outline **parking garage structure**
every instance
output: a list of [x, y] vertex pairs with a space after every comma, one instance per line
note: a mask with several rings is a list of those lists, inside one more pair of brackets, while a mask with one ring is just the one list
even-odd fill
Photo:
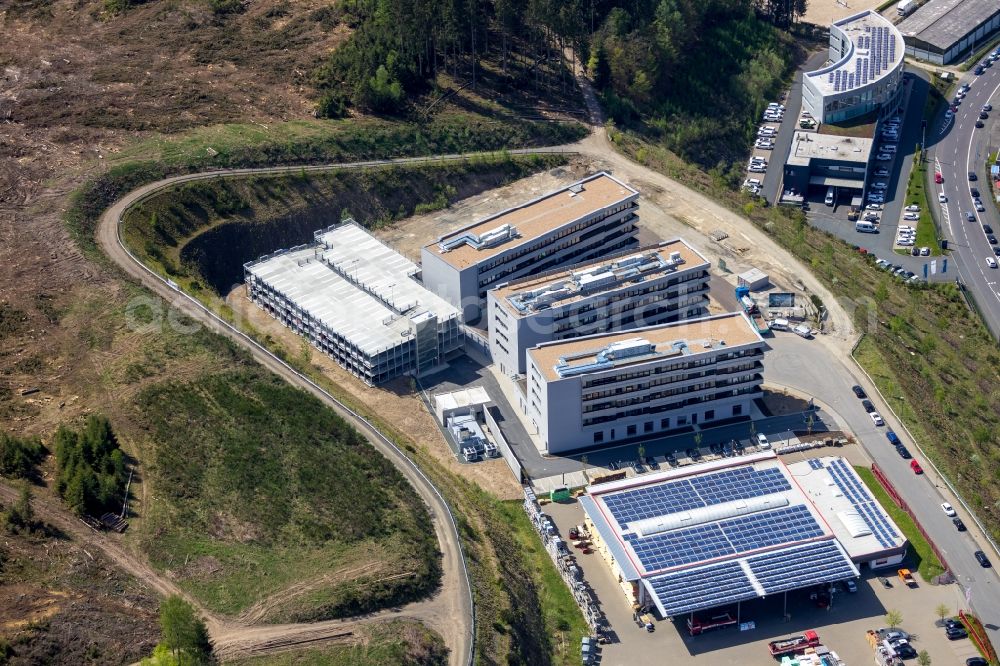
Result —
[[256, 304], [332, 358], [340, 365], [369, 385], [375, 385], [407, 373], [420, 374], [439, 366], [446, 355], [461, 348], [464, 341], [459, 310], [424, 287], [416, 279], [421, 271], [415, 264], [377, 240], [354, 222], [350, 222], [315, 232], [315, 242], [266, 256], [244, 265], [248, 297]]
[[486, 308], [488, 290], [496, 285], [578, 263], [636, 246], [639, 192], [607, 173], [601, 172], [516, 207], [508, 209], [444, 236], [422, 248], [421, 259], [424, 284], [462, 312], [464, 322], [473, 323], [479, 320]]
[[[647, 608], [655, 608], [661, 618], [674, 618], [718, 608], [730, 608], [752, 600], [859, 577], [859, 562], [880, 562], [887, 551], [900, 556], [906, 545], [894, 524], [868, 493], [854, 471], [840, 458], [812, 459], [803, 463], [817, 483], [801, 485], [802, 471], [789, 468], [772, 452], [761, 452], [590, 486], [579, 500], [585, 514], [585, 525], [596, 550], [607, 563], [630, 603]], [[831, 505], [825, 500], [830, 496], [838, 499]]]
[[821, 123], [838, 123], [875, 112], [882, 118], [894, 114], [899, 105], [902, 87], [905, 45], [901, 34], [889, 20], [874, 11], [867, 10], [845, 18], [832, 24], [830, 28], [829, 64], [817, 70], [805, 73], [803, 77], [802, 99], [803, 109]]
[[506, 283], [488, 292], [488, 322], [490, 349], [493, 360], [504, 375], [524, 374], [526, 350], [542, 343], [653, 325], [702, 316], [708, 313], [709, 261], [682, 239], [674, 239], [539, 276]]
[[715, 422], [748, 418], [752, 401], [761, 393], [765, 341], [743, 312], [734, 312], [611, 334], [589, 336], [541, 344], [526, 351], [526, 381], [517, 384], [522, 392], [519, 403], [545, 452], [553, 454], [647, 439], [669, 432]]

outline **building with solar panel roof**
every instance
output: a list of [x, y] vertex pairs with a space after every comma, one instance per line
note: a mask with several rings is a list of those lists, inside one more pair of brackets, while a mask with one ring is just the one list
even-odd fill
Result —
[[819, 585], [859, 577], [859, 565], [888, 566], [901, 560], [907, 545], [898, 528], [876, 502], [850, 467], [840, 458], [813, 459], [787, 467], [772, 451], [736, 457], [591, 486], [579, 500], [585, 513], [585, 524], [595, 545], [632, 603], [656, 608], [662, 618], [677, 617]]
[[831, 25], [829, 55], [831, 63], [803, 76], [802, 107], [821, 123], [837, 123], [878, 111], [881, 118], [894, 114], [898, 108], [901, 98], [905, 44], [900, 33], [890, 21], [876, 12], [868, 10], [845, 18]]

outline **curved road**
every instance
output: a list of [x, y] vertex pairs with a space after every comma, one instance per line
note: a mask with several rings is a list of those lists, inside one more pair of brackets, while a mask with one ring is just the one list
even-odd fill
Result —
[[[292, 384], [313, 394], [364, 433], [370, 443], [400, 470], [429, 507], [443, 558], [443, 577], [441, 590], [433, 599], [406, 606], [413, 611], [397, 614], [423, 620], [442, 635], [452, 656], [452, 663], [459, 665], [471, 664], [474, 656], [475, 617], [470, 583], [454, 517], [442, 495], [420, 469], [370, 423], [344, 405], [323, 389], [275, 356], [252, 339], [223, 320], [199, 302], [174, 288], [164, 279], [142, 264], [125, 246], [120, 235], [121, 216], [132, 206], [146, 198], [180, 183], [217, 178], [354, 169], [380, 165], [458, 161], [490, 153], [425, 158], [407, 158], [340, 164], [224, 170], [176, 176], [152, 183], [132, 191], [105, 211], [98, 222], [97, 239], [102, 250], [129, 275], [188, 316], [215, 332], [230, 338], [248, 350], [257, 361]], [[283, 636], [294, 642], [295, 637], [316, 632], [317, 625], [290, 625], [236, 628], [223, 625], [213, 638], [223, 652], [231, 651], [230, 643], [238, 643], [240, 651], [253, 650], [255, 634], [259, 643], [272, 644]], [[508, 151], [513, 154], [554, 153], [572, 153], [557, 147]], [[336, 632], [327, 632], [323, 639], [338, 639]]]
[[[950, 123], [942, 113], [928, 124], [929, 158], [943, 177], [943, 184], [927, 183], [933, 199], [942, 192], [948, 198], [947, 203], [939, 205], [939, 225], [957, 260], [959, 274], [963, 282], [974, 296], [985, 323], [995, 337], [1000, 337], [1000, 269], [990, 269], [986, 263], [986, 257], [994, 257], [992, 247], [987, 241], [982, 225], [989, 225], [995, 233], [1000, 233], [1000, 216], [995, 203], [991, 201], [985, 164], [990, 147], [990, 128], [995, 120], [987, 119], [985, 128], [977, 129], [975, 125], [982, 107], [988, 103], [998, 107], [989, 115], [1000, 114], [1000, 62], [978, 76], [968, 71], [959, 82], [972, 86]], [[973, 205], [969, 186], [979, 188], [986, 212], [977, 212]], [[968, 172], [977, 173], [977, 181], [969, 182]], [[967, 222], [966, 212], [972, 212], [975, 222]]]

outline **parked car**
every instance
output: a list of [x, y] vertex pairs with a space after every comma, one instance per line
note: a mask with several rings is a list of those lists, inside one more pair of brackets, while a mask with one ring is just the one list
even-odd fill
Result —
[[901, 444], [895, 447], [897, 452], [899, 456], [905, 460], [911, 459], [912, 455], [911, 454], [906, 447]]
[[974, 69], [974, 75], [978, 76], [984, 74], [985, 70], [985, 68], [981, 65], [977, 65]]
[[867, 399], [862, 400], [862, 405], [866, 412], [871, 413], [875, 411], [875, 407], [871, 401]]
[[997, 257], [1000, 257], [1000, 246], [995, 246], [991, 249], [993, 249], [994, 253]]
[[876, 427], [884, 426], [884, 420], [878, 412], [874, 411], [869, 413], [870, 417]]
[[976, 218], [973, 212], [969, 211], [966, 211], [965, 215], [967, 222], [975, 222]]
[[881, 153], [876, 156], [877, 161], [891, 161], [893, 158], [893, 156], [887, 153]]
[[977, 179], [977, 174], [973, 171], [969, 171], [968, 174], [968, 180], [971, 181], [976, 181]]
[[989, 666], [989, 665], [986, 659], [982, 657], [971, 657], [966, 659], [965, 666]]
[[923, 473], [922, 468], [916, 460], [911, 460], [910, 463], [911, 470], [916, 474], [919, 475]]
[[853, 385], [852, 390], [858, 399], [862, 399], [867, 398], [866, 394], [863, 389], [860, 385]]
[[929, 256], [930, 254], [930, 248], [926, 246], [922, 247], [921, 247], [919, 252], [920, 256]]
[[939, 184], [943, 183], [943, 176], [940, 172], [936, 172], [934, 177], [935, 183]]
[[982, 111], [987, 112], [993, 111], [992, 110], [992, 106], [991, 104], [987, 104], [982, 107]]
[[988, 234], [987, 237], [988, 242], [992, 245], [997, 245], [998, 243], [996, 235]]
[[913, 221], [919, 221], [919, 213], [913, 212], [908, 212], [904, 214], [904, 220]]
[[983, 568], [990, 568], [992, 565], [990, 561], [986, 555], [982, 550], [978, 550], [973, 554], [979, 563]]
[[945, 502], [940, 505], [944, 513], [949, 517], [956, 517], [957, 513], [949, 502]]
[[892, 430], [887, 430], [885, 434], [888, 440], [892, 445], [896, 446], [901, 444], [901, 441], [897, 434]]
[[901, 659], [912, 659], [917, 658], [918, 654], [915, 648], [910, 643], [905, 643], [894, 647], [894, 650]]
[[939, 203], [943, 203], [941, 204], [947, 203], [948, 200], [946, 195], [943, 193], [939, 193], [938, 195], [938, 199]]
[[975, 187], [970, 187], [970, 193], [974, 200], [980, 198], [980, 194], [977, 188]]
[[950, 640], [956, 640], [960, 639], [967, 638], [968, 634], [964, 627], [946, 627], [946, 637]]
[[761, 433], [756, 433], [756, 443], [759, 448], [767, 450], [771, 448], [771, 445], [768, 440], [765, 434]]
[[953, 525], [956, 527], [957, 531], [961, 532], [966, 531], [967, 528], [961, 518], [957, 517], [953, 517], [952, 520]]
[[985, 120], [989, 118], [989, 117], [988, 113], [984, 112], [980, 112], [979, 117], [980, 120]]
[[889, 170], [883, 167], [879, 167], [874, 173], [875, 177], [888, 177], [890, 173]]
[[985, 125], [983, 121], [981, 120], [977, 120], [975, 123], [975, 127], [978, 128], [983, 128]]
[[985, 212], [985, 208], [980, 199], [975, 199], [973, 203], [975, 208], [978, 212]]

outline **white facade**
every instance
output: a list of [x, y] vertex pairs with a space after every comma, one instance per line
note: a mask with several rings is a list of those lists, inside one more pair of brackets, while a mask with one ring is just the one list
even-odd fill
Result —
[[334, 359], [346, 369], [371, 386], [409, 372], [419, 373], [437, 366], [445, 355], [462, 347], [461, 318], [457, 309], [416, 282], [419, 267], [383, 244], [352, 222], [315, 233], [315, 244], [276, 253], [244, 265], [248, 297], [270, 314]]
[[461, 310], [465, 321], [474, 322], [480, 318], [485, 308], [487, 291], [495, 285], [569, 265], [635, 246], [637, 233], [637, 191], [606, 173], [600, 173], [515, 208], [504, 211], [441, 238], [422, 249], [422, 280], [427, 287]]
[[521, 406], [550, 455], [610, 444], [618, 444], [697, 424], [749, 415], [751, 400], [761, 392], [764, 341], [744, 313], [740, 312], [639, 329], [613, 335], [593, 336], [543, 344], [528, 350], [525, 392]]
[[836, 123], [877, 111], [881, 117], [894, 113], [899, 106], [903, 70], [905, 45], [899, 32], [891, 22], [874, 11], [868, 10], [845, 18], [831, 25], [829, 53], [831, 64], [803, 76], [802, 102], [804, 110], [822, 123]]
[[541, 276], [505, 284], [488, 292], [488, 324], [491, 356], [503, 374], [524, 374], [526, 350], [542, 343], [664, 323], [702, 316], [707, 313], [708, 299], [709, 261], [682, 240], [676, 239]]

